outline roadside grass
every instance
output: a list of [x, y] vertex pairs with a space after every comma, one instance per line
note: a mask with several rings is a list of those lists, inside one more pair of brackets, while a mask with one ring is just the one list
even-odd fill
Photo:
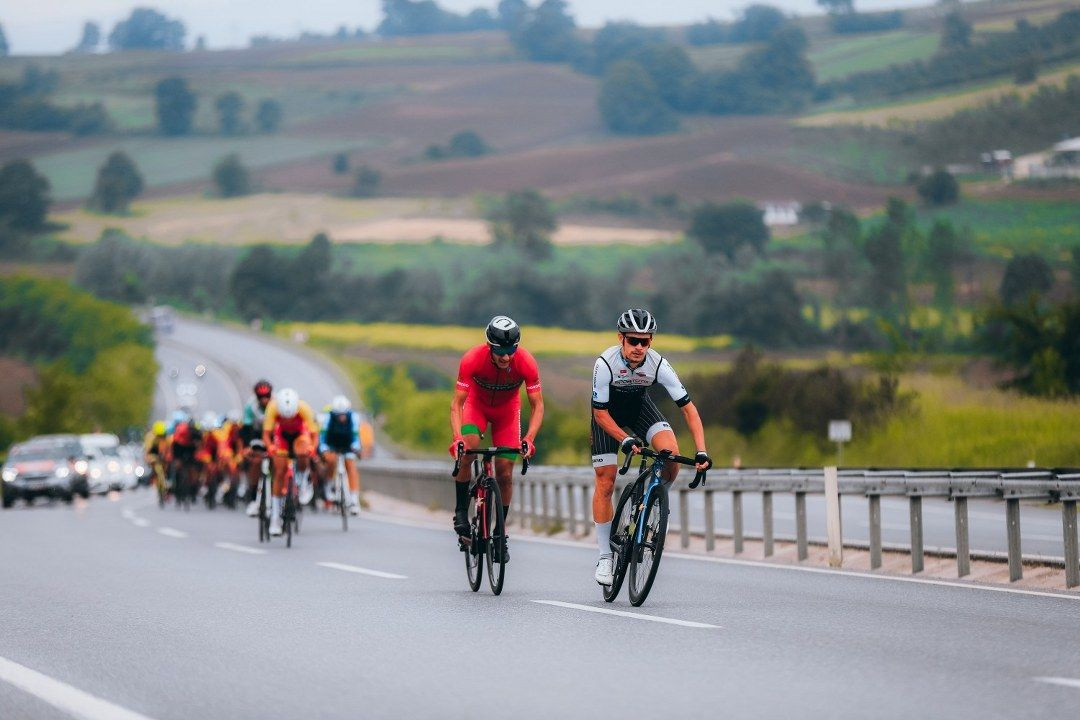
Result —
[[[364, 345], [372, 347], [405, 348], [420, 350], [443, 350], [464, 352], [482, 341], [482, 330], [472, 327], [447, 325], [442, 326], [390, 323], [280, 323], [274, 326], [278, 335], [293, 337], [300, 333], [305, 334], [310, 342], [339, 349], [352, 345]], [[570, 330], [562, 328], [524, 326], [522, 330], [524, 346], [536, 356], [595, 355], [596, 351], [615, 342], [615, 332]], [[692, 352], [698, 350], [719, 350], [731, 347], [733, 343], [731, 336], [694, 337], [665, 334], [663, 338], [665, 352]]]
[[1063, 86], [1070, 75], [1080, 72], [1080, 63], [1072, 63], [1055, 69], [1043, 69], [1036, 82], [1018, 87], [1010, 77], [976, 83], [920, 95], [908, 96], [894, 102], [877, 102], [855, 107], [839, 107], [837, 103], [823, 105], [795, 121], [796, 125], [806, 127], [825, 127], [841, 125], [854, 125], [884, 127], [903, 127], [919, 121], [937, 119], [949, 116], [962, 109], [978, 106], [1007, 94], [1014, 93], [1026, 98], [1043, 85]]
[[910, 30], [898, 30], [891, 32], [859, 35], [841, 39], [836, 36], [827, 36], [827, 41], [812, 45], [807, 56], [812, 64], [818, 81], [823, 82], [843, 77], [858, 72], [882, 69], [892, 65], [928, 58], [937, 50], [940, 40], [938, 33]]

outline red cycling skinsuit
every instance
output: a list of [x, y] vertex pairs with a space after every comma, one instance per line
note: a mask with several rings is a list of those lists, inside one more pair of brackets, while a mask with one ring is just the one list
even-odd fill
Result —
[[493, 361], [489, 345], [481, 344], [466, 352], [460, 363], [457, 387], [468, 392], [462, 415], [462, 434], [482, 433], [490, 423], [492, 427], [491, 441], [495, 446], [516, 447], [521, 443], [520, 432], [520, 386], [524, 383], [528, 393], [540, 392], [541, 384], [538, 366], [534, 357], [526, 350], [520, 347], [511, 357], [508, 369], [501, 369]]

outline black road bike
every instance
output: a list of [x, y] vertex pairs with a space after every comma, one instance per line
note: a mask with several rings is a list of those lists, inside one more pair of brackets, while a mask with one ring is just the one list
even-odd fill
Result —
[[525, 475], [530, 461], [523, 456], [527, 450], [524, 444], [520, 448], [507, 447], [467, 450], [463, 443], [459, 443], [457, 456], [452, 474], [456, 478], [460, 471], [462, 461], [467, 454], [473, 456], [473, 473], [469, 491], [471, 499], [468, 518], [470, 530], [468, 537], [458, 537], [464, 554], [469, 588], [476, 593], [482, 582], [483, 572], [482, 557], [487, 567], [489, 584], [493, 595], [500, 595], [504, 583], [506, 559], [506, 531], [502, 499], [498, 484], [494, 476], [492, 458], [499, 455], [522, 455], [521, 475]]
[[[666, 464], [673, 462], [694, 467], [696, 459], [672, 454], [667, 450], [658, 452], [640, 447], [641, 464], [638, 478], [624, 487], [615, 510], [614, 520], [611, 527], [610, 544], [613, 554], [614, 575], [612, 585], [603, 587], [604, 600], [611, 603], [617, 597], [625, 578], [629, 573], [629, 596], [632, 606], [640, 606], [645, 602], [655, 579], [663, 551], [667, 530], [669, 510], [668, 490], [661, 474]], [[693, 490], [705, 481], [706, 470], [699, 470], [689, 486]], [[629, 453], [619, 471], [620, 476], [626, 474], [635, 455]]]

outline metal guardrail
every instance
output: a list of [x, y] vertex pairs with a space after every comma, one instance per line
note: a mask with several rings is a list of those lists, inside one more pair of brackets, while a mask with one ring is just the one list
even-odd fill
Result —
[[[1080, 498], [1080, 469], [934, 469], [844, 468], [836, 473], [837, 496], [859, 496], [868, 498], [869, 551], [871, 569], [882, 567], [881, 502], [883, 496], [907, 497], [909, 506], [910, 546], [912, 573], [924, 570], [922, 499], [926, 497], [950, 499], [954, 506], [957, 576], [968, 576], [973, 555], [969, 543], [968, 498], [995, 498], [1005, 500], [1005, 525], [1010, 582], [1023, 578], [1020, 524], [1020, 500], [1047, 500], [1061, 503], [1066, 588], [1080, 586], [1080, 548], [1077, 531], [1077, 502]], [[744, 550], [742, 494], [760, 493], [762, 500], [762, 546], [766, 558], [774, 554], [773, 494], [794, 494], [797, 556], [800, 561], [808, 558], [806, 495], [826, 493], [826, 468], [716, 468], [710, 471], [704, 491], [704, 539], [707, 552], [715, 549], [715, 493], [731, 493], [733, 527], [731, 535], [736, 555]], [[515, 474], [514, 519], [524, 527], [529, 523], [540, 527], [567, 530], [572, 534], [591, 531], [590, 513], [594, 474], [589, 467], [533, 466], [525, 477]], [[365, 486], [392, 496], [431, 506], [452, 507], [453, 495], [448, 463], [428, 461], [382, 461], [365, 462], [362, 467]], [[689, 493], [685, 479], [677, 481], [672, 491], [678, 495], [680, 542], [686, 548], [690, 541]], [[631, 478], [619, 478], [616, 491]]]

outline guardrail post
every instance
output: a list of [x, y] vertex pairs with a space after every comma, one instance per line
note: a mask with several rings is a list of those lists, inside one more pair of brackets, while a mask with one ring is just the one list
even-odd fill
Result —
[[957, 569], [958, 577], [967, 576], [970, 572], [970, 558], [968, 512], [968, 498], [964, 496], [954, 497], [955, 531], [956, 535]]
[[1066, 587], [1071, 588], [1080, 585], [1080, 548], [1078, 548], [1077, 515], [1076, 500], [1062, 500], [1063, 528], [1066, 577]]
[[594, 531], [595, 525], [593, 521], [593, 516], [591, 498], [592, 489], [584, 484], [581, 488], [582, 503], [584, 519], [583, 521], [584, 527], [584, 531], [583, 536], [588, 537]]
[[1010, 583], [1020, 580], [1023, 575], [1021, 548], [1020, 521], [1020, 506], [1018, 498], [1007, 498], [1006, 503], [1006, 514], [1008, 549], [1008, 556]]
[[563, 520], [561, 496], [561, 485], [558, 483], [551, 483], [554, 512], [554, 516], [555, 528], [561, 531], [565, 529], [565, 524]]
[[710, 552], [714, 551], [715, 543], [714, 490], [704, 490], [704, 511], [705, 533], [705, 543], [706, 551]]
[[829, 567], [841, 567], [843, 556], [841, 523], [840, 502], [838, 486], [838, 471], [836, 466], [824, 467], [824, 482], [826, 506], [826, 518], [829, 560]]
[[565, 486], [566, 490], [567, 504], [568, 530], [571, 537], [577, 536], [577, 518], [574, 486], [571, 482]]
[[537, 510], [538, 505], [536, 493], [537, 489], [537, 483], [534, 481], [530, 481], [529, 486], [529, 497], [530, 513], [529, 513], [532, 529], [535, 530], [539, 520], [539, 516]]
[[743, 530], [742, 495], [741, 491], [736, 490], [732, 492], [733, 539], [735, 555], [743, 552], [744, 547]]
[[773, 523], [773, 493], [770, 491], [762, 491], [763, 533], [763, 553], [764, 557], [768, 557], [772, 556], [774, 552]]
[[806, 493], [798, 490], [795, 494], [795, 509], [797, 552], [797, 556], [798, 560], [806, 560], [808, 556], [808, 547], [806, 513]]
[[913, 574], [923, 571], [924, 566], [922, 503], [922, 496], [912, 495], [909, 499], [909, 509], [911, 544], [911, 561]]
[[880, 495], [874, 494], [868, 495], [869, 523], [870, 568], [877, 569], [881, 567], [882, 563], [881, 518], [881, 499]]
[[679, 496], [680, 528], [680, 540], [681, 546], [684, 550], [689, 547], [689, 512], [688, 503], [689, 491], [686, 489], [679, 489]]
[[545, 532], [549, 531], [551, 517], [550, 512], [548, 488], [548, 484], [545, 482], [540, 482], [541, 507], [542, 513], [542, 531]]

